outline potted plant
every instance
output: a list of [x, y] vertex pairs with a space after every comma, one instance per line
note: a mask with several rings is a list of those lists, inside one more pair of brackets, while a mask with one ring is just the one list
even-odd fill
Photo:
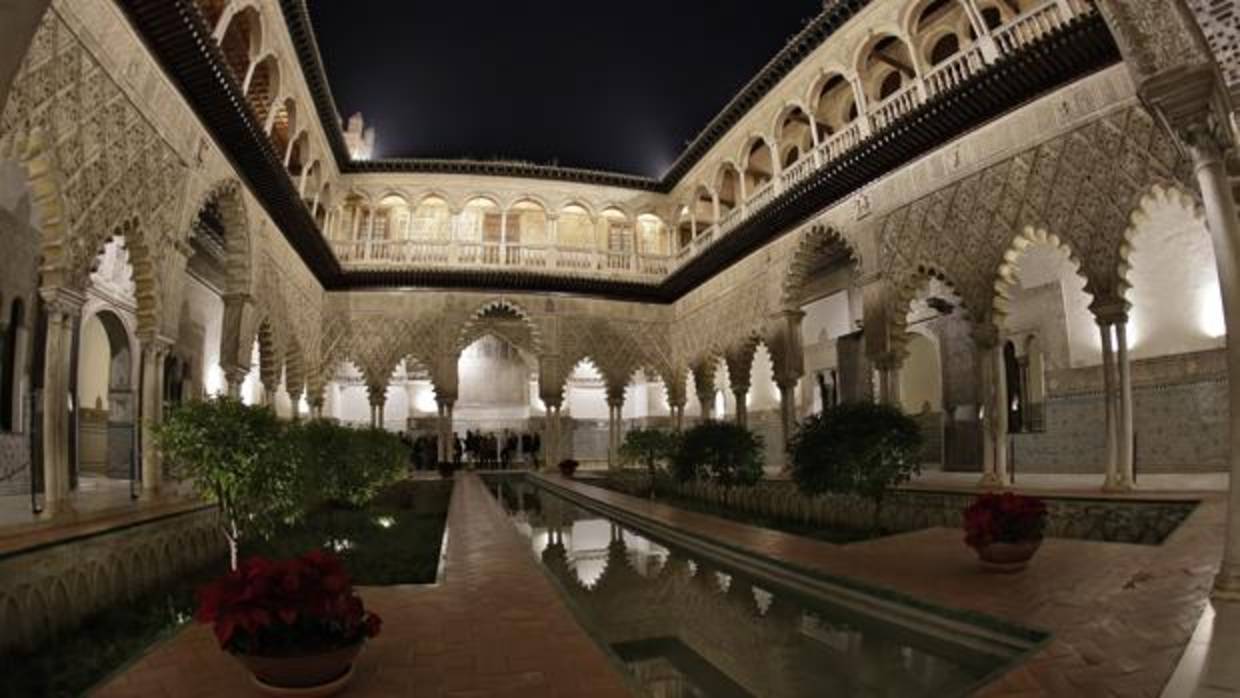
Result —
[[964, 511], [965, 543], [976, 551], [985, 569], [1002, 572], [1014, 572], [1023, 570], [1041, 545], [1047, 517], [1046, 504], [1038, 498], [1010, 493], [995, 494], [988, 493], [982, 495]]
[[857, 496], [872, 501], [872, 530], [879, 533], [884, 500], [891, 489], [907, 482], [920, 471], [919, 455], [922, 443], [921, 433], [915, 421], [893, 405], [858, 402], [842, 404], [810, 417], [799, 424], [790, 444], [791, 477], [804, 495], [813, 496], [827, 493]]
[[562, 475], [567, 478], [572, 478], [579, 467], [579, 462], [574, 459], [564, 459], [557, 465]]
[[238, 568], [197, 590], [198, 604], [195, 620], [212, 625], [220, 647], [235, 656], [251, 672], [255, 685], [267, 694], [329, 696], [341, 691], [351, 677], [353, 662], [366, 640], [379, 634], [382, 619], [365, 609], [340, 561], [327, 551], [315, 550], [295, 559], [274, 561], [259, 557], [247, 558]]

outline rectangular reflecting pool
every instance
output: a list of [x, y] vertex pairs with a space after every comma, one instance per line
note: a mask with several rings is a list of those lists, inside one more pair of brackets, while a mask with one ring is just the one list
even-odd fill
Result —
[[811, 697], [850, 696], [947, 698], [967, 695], [1033, 651], [1048, 638], [1045, 634], [970, 614], [956, 613], [842, 579], [821, 577], [671, 529], [545, 481], [515, 474], [487, 476], [487, 483], [544, 568], [556, 582], [580, 623], [627, 672], [633, 684], [653, 698]]

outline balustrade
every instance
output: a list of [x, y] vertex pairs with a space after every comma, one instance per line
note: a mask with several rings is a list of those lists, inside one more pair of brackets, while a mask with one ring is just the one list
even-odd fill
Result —
[[870, 113], [874, 129], [878, 131], [884, 130], [921, 104], [921, 93], [916, 82], [911, 82], [873, 107]]
[[927, 100], [962, 85], [983, 71], [989, 62], [1020, 51], [1080, 17], [1097, 13], [1092, 0], [1047, 0], [991, 32], [989, 42], [983, 37], [951, 58], [867, 110], [865, 114], [825, 140], [774, 179], [761, 184], [749, 195], [746, 207], [734, 206], [723, 214], [717, 223], [699, 232], [692, 241], [670, 255], [650, 255], [567, 247], [471, 242], [460, 239], [479, 236], [477, 220], [411, 220], [412, 240], [347, 240], [330, 242], [341, 264], [381, 266], [418, 265], [458, 267], [474, 265], [598, 274], [634, 274], [655, 278], [666, 276], [741, 224], [750, 213], [762, 209], [784, 191], [808, 178], [814, 171], [828, 167], [876, 133], [893, 125]]
[[977, 43], [936, 67], [927, 74], [924, 80], [929, 98], [949, 90], [967, 81], [983, 68], [985, 64], [980, 43]]

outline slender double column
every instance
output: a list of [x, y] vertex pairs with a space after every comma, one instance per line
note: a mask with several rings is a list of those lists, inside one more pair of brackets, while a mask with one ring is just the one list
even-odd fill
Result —
[[156, 428], [163, 420], [164, 364], [171, 347], [171, 341], [158, 337], [142, 339], [141, 396], [141, 413], [142, 417], [140, 435], [141, 483], [144, 496], [156, 496], [161, 488], [163, 479], [162, 456], [156, 445], [154, 434]]
[[735, 422], [738, 426], [747, 427], [748, 421], [748, 398], [749, 388], [748, 384], [742, 385], [733, 384], [732, 390], [735, 401]]
[[979, 355], [982, 391], [983, 451], [983, 473], [979, 486], [989, 489], [1002, 488], [1007, 484], [1008, 404], [1006, 370], [999, 330], [993, 325], [983, 325], [974, 330], [974, 341]]
[[1122, 300], [1115, 300], [1108, 303], [1095, 304], [1094, 311], [1101, 332], [1106, 440], [1106, 475], [1103, 487], [1104, 491], [1128, 491], [1134, 487], [1134, 432], [1131, 369], [1127, 338], [1128, 304]]
[[609, 425], [608, 451], [607, 456], [608, 466], [617, 469], [620, 465], [619, 451], [622, 439], [622, 426], [623, 394], [622, 390], [618, 396], [614, 394], [609, 394], [608, 399]]
[[440, 398], [437, 401], [438, 412], [437, 425], [437, 450], [438, 462], [442, 463], [455, 461], [455, 436], [453, 428], [453, 419], [454, 399]]

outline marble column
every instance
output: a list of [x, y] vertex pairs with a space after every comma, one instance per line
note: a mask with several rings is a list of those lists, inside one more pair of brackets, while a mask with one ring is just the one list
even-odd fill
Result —
[[1118, 475], [1117, 486], [1122, 489], [1132, 489], [1134, 485], [1134, 439], [1133, 402], [1130, 360], [1127, 337], [1127, 321], [1126, 317], [1115, 322], [1119, 387], [1118, 388], [1119, 407], [1118, 412]]
[[735, 411], [735, 422], [738, 426], [747, 427], [748, 423], [747, 396], [748, 396], [749, 386], [733, 386], [732, 390], [734, 397], [736, 406]]
[[163, 421], [163, 370], [165, 359], [171, 347], [171, 342], [160, 338], [142, 340], [141, 405], [140, 454], [142, 491], [145, 497], [157, 495], [162, 485], [162, 458], [155, 442], [154, 432], [157, 425]]
[[697, 396], [700, 404], [700, 421], [704, 422], [713, 419], [714, 397], [714, 393], [705, 393], [699, 392]]
[[796, 429], [797, 416], [795, 404], [797, 381], [790, 382], [786, 381], [779, 381], [777, 385], [780, 392], [780, 412], [781, 434], [784, 451], [786, 453]]
[[70, 485], [69, 441], [70, 437], [69, 410], [69, 392], [73, 339], [84, 298], [80, 294], [64, 290], [52, 290], [42, 292], [46, 306], [47, 324], [43, 389], [43, 473], [44, 501], [42, 515], [51, 518], [66, 508]]
[[[1233, 180], [1229, 179], [1225, 157], [1235, 144], [1225, 97], [1216, 66], [1207, 63], [1185, 65], [1143, 79], [1138, 87], [1142, 100], [1170, 127], [1185, 146], [1191, 159], [1215, 256], [1227, 334], [1232, 340], [1240, 330], [1240, 224]], [[1240, 602], [1240, 341], [1227, 341], [1226, 346], [1228, 377], [1230, 490], [1223, 556], [1215, 584], [1215, 597]]]
[[1119, 470], [1117, 427], [1115, 389], [1115, 365], [1112, 327], [1110, 322], [1099, 319], [1098, 323], [1100, 330], [1102, 346], [1103, 392], [1105, 423], [1106, 456], [1104, 490], [1110, 490], [1117, 487]]
[[978, 486], [987, 489], [998, 489], [1006, 485], [1007, 399], [1002, 347], [997, 328], [992, 325], [985, 325], [975, 329], [973, 337], [980, 361], [982, 418], [983, 424], [983, 474]]

